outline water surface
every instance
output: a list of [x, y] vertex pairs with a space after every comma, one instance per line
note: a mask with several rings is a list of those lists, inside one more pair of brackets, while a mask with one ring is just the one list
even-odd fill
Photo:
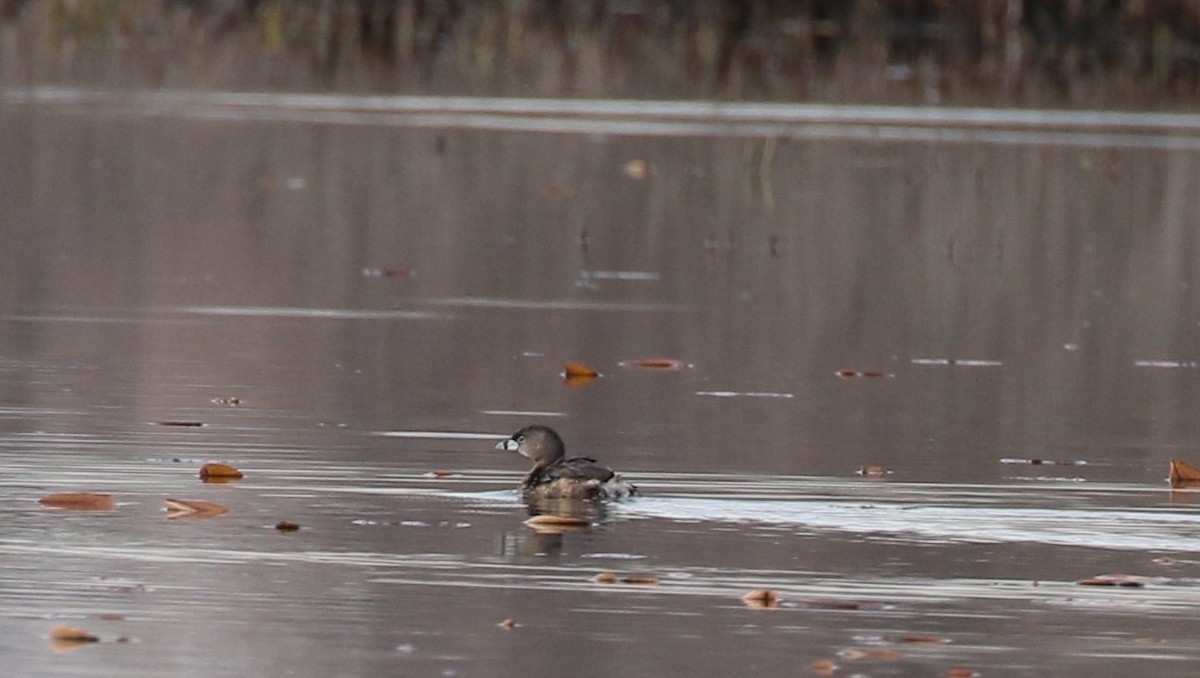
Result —
[[[1187, 117], [1017, 120], [882, 121], [883, 109], [829, 110], [725, 108], [721, 119], [683, 116], [686, 106], [498, 116], [530, 125], [474, 124], [478, 100], [457, 111], [390, 109], [388, 100], [342, 98], [324, 109], [227, 95], [34, 96], [17, 90], [0, 105], [0, 234], [0, 456], [2, 460], [0, 657], [37, 675], [549, 675], [814, 675], [813, 662], [832, 658], [840, 675], [939, 675], [961, 666], [985, 675], [1190, 675], [1197, 659], [1197, 496], [1165, 485], [1169, 458], [1196, 458], [1196, 359], [1194, 121]], [[603, 508], [557, 507], [590, 519], [590, 529], [545, 535], [522, 524], [532, 511], [515, 494], [524, 460], [493, 449], [499, 438], [534, 420], [559, 428], [572, 451], [598, 456], [642, 487], [642, 497]], [[36, 503], [47, 492], [113, 492], [121, 503], [111, 512], [57, 512]], [[221, 502], [230, 512], [208, 520], [165, 518], [165, 497]], [[54, 651], [47, 636], [56, 623], [90, 629], [102, 643]], [[234, 484], [202, 485], [196, 470], [212, 459], [234, 464], [247, 476]], [[1113, 572], [1140, 576], [1141, 587], [1083, 587], [1076, 581]], [[585, 361], [603, 376], [580, 386], [563, 383], [564, 362]], [[761, 587], [779, 592], [778, 609], [750, 609], [740, 598]], [[620, 363], [650, 357], [681, 361], [677, 370], [635, 370]], [[654, 577], [658, 583], [596, 583], [599, 572]], [[890, 469], [884, 479], [857, 475], [869, 463]], [[281, 519], [302, 525], [292, 534], [273, 529]]]

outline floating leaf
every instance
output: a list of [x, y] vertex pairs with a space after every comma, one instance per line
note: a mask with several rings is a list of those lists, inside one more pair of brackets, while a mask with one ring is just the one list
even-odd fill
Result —
[[242, 402], [239, 397], [233, 396], [228, 397], [219, 397], [213, 398], [210, 402], [217, 405], [232, 406], [239, 406]]
[[742, 597], [743, 602], [749, 607], [753, 608], [766, 609], [774, 608], [778, 607], [778, 596], [776, 592], [768, 589], [761, 589], [749, 592]]
[[608, 584], [617, 583], [619, 580], [618, 574], [611, 572], [602, 572], [595, 575], [592, 580], [597, 583]]
[[101, 613], [95, 616], [99, 619], [107, 621], [123, 621], [127, 618], [124, 614], [116, 613]]
[[274, 526], [277, 531], [284, 532], [292, 532], [300, 529], [300, 525], [291, 521], [281, 520]]
[[198, 500], [184, 500], [167, 498], [165, 500], [167, 507], [167, 519], [190, 518], [195, 518], [199, 519], [216, 517], [228, 512], [227, 507], [216, 503]]
[[670, 371], [677, 371], [681, 370], [685, 367], [685, 363], [679, 359], [656, 358], [649, 359], [640, 359], [623, 361], [618, 364], [624, 368]]
[[117, 503], [115, 497], [110, 494], [76, 493], [54, 493], [42, 497], [38, 502], [48, 507], [65, 510], [86, 511], [109, 511], [115, 509]]
[[660, 583], [660, 578], [654, 575], [629, 575], [620, 579], [621, 583], [644, 585], [656, 585]]
[[950, 642], [949, 639], [937, 636], [920, 634], [909, 634], [900, 637], [897, 642], [913, 644], [945, 644]]
[[1162, 565], [1169, 566], [1176, 564], [1175, 559], [1165, 556], [1153, 558], [1152, 562]]
[[869, 464], [861, 467], [856, 473], [865, 477], [874, 478], [882, 478], [892, 473], [891, 470], [881, 465], [875, 464]]
[[567, 361], [564, 367], [564, 376], [568, 378], [594, 378], [599, 376], [599, 373], [587, 365], [581, 362]]
[[577, 388], [588, 384], [595, 380], [597, 377], [589, 376], [580, 376], [564, 375], [564, 384], [569, 388]]
[[435, 470], [424, 474], [425, 477], [436, 478], [440, 479], [445, 478], [452, 477], [457, 474], [453, 473], [455, 472], [444, 470]]
[[402, 278], [407, 278], [412, 277], [413, 273], [412, 269], [390, 269], [369, 267], [362, 269], [362, 274], [366, 277], [379, 277]]
[[501, 628], [507, 631], [509, 631], [517, 627], [518, 623], [512, 618], [507, 618], [497, 624]]
[[1075, 582], [1079, 585], [1091, 586], [1126, 587], [1136, 588], [1145, 587], [1148, 578], [1131, 575], [1121, 574], [1105, 574], [1082, 580]]
[[199, 472], [199, 477], [206, 482], [211, 481], [218, 481], [240, 479], [244, 477], [239, 470], [232, 466], [220, 463], [212, 462], [203, 465]]
[[833, 659], [826, 658], [815, 661], [809, 664], [808, 668], [816, 674], [826, 676], [831, 676], [835, 674], [839, 667]]
[[972, 669], [963, 667], [956, 667], [947, 670], [946, 675], [947, 678], [975, 678], [980, 675]]
[[1169, 479], [1172, 487], [1183, 487], [1200, 485], [1200, 470], [1187, 463], [1180, 460], [1171, 459], [1170, 464], [1170, 470]]
[[650, 170], [648, 163], [644, 160], [638, 159], [632, 159], [625, 163], [623, 170], [624, 174], [628, 177], [635, 180], [644, 180], [649, 176]]
[[851, 369], [843, 369], [838, 371], [837, 375], [843, 379], [866, 378], [890, 378], [894, 376], [893, 374], [875, 370], [860, 371]]
[[176, 427], [201, 427], [205, 426], [204, 422], [187, 420], [169, 420], [165, 421], [156, 422], [159, 426]]
[[50, 629], [50, 637], [52, 641], [71, 643], [93, 643], [99, 641], [99, 637], [85, 630], [63, 625], [56, 625]]

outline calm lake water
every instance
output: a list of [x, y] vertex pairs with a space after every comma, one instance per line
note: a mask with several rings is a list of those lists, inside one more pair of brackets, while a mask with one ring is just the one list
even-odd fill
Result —
[[[1200, 495], [1167, 489], [1169, 459], [1200, 460], [1200, 296], [1196, 293], [1199, 117], [942, 111], [935, 120], [919, 109], [600, 104], [509, 100], [379, 99], [10, 89], [0, 93], [0, 659], [5, 675], [283, 676], [832, 675], [842, 676], [1193, 675], [1200, 656]], [[496, 441], [534, 421], [560, 429], [571, 452], [597, 456], [639, 485], [644, 496], [602, 508], [558, 507], [590, 519], [590, 529], [537, 533], [515, 491], [525, 460], [494, 449]], [[120, 504], [108, 512], [61, 512], [38, 505], [47, 492], [113, 492]], [[215, 519], [166, 519], [165, 497], [219, 502], [230, 510]], [[201, 484], [196, 473], [205, 461], [224, 461], [246, 472], [237, 483]], [[101, 643], [52, 647], [49, 629], [61, 624], [93, 631]], [[1076, 581], [1116, 572], [1139, 576], [1140, 587], [1082, 587]], [[563, 383], [564, 362], [584, 361], [603, 376], [580, 386]], [[741, 596], [764, 587], [779, 594], [777, 609], [752, 609]], [[681, 361], [681, 370], [634, 369], [621, 363], [653, 357]], [[857, 475], [869, 463], [891, 470], [884, 479]], [[598, 572], [653, 578], [597, 583]]]

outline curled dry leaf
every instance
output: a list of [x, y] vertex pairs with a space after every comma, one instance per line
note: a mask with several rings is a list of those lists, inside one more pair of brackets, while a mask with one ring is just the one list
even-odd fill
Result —
[[778, 607], [778, 596], [775, 591], [767, 589], [762, 589], [749, 592], [742, 597], [743, 602], [749, 607], [760, 609], [770, 609]]
[[677, 371], [681, 370], [685, 367], [685, 363], [679, 359], [659, 358], [652, 358], [648, 359], [640, 359], [623, 361], [618, 364], [622, 367], [629, 369], [639, 369], [669, 371]]
[[93, 643], [99, 641], [99, 637], [85, 630], [63, 625], [56, 625], [50, 629], [50, 637], [52, 641], [71, 643]]
[[564, 364], [564, 376], [567, 378], [594, 378], [599, 376], [599, 373], [586, 364], [579, 362], [569, 361]]
[[426, 478], [427, 477], [435, 478], [440, 479], [452, 477], [456, 474], [454, 472], [445, 470], [435, 470], [424, 474]]
[[506, 631], [510, 631], [518, 626], [518, 623], [512, 618], [507, 618], [497, 624], [501, 628]]
[[619, 580], [618, 574], [611, 572], [602, 572], [595, 575], [592, 580], [597, 583], [608, 584], [617, 583]]
[[167, 519], [190, 518], [213, 518], [228, 512], [227, 507], [216, 503], [198, 500], [184, 500], [169, 498], [165, 499], [167, 507]]
[[1181, 487], [1200, 486], [1200, 470], [1189, 464], [1180, 460], [1171, 459], [1170, 463], [1169, 480], [1172, 487]]
[[78, 493], [54, 493], [42, 497], [38, 502], [48, 507], [65, 510], [86, 511], [109, 511], [115, 509], [117, 503], [115, 497], [110, 494]]
[[291, 521], [281, 520], [274, 526], [277, 531], [284, 532], [292, 532], [300, 529], [300, 525]]
[[892, 473], [891, 470], [881, 465], [875, 464], [869, 464], [861, 467], [856, 473], [859, 475], [870, 478], [882, 478]]
[[660, 581], [660, 577], [653, 575], [630, 575], [620, 579], [621, 583], [644, 585], [657, 585]]
[[204, 464], [199, 471], [199, 477], [205, 481], [214, 481], [240, 479], [244, 477], [242, 473], [234, 467], [226, 464], [212, 462]]

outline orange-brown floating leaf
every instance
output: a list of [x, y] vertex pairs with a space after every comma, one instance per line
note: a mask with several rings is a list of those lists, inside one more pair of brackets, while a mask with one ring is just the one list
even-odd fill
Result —
[[1170, 464], [1170, 470], [1169, 479], [1172, 487], [1179, 487], [1196, 485], [1200, 485], [1200, 470], [1189, 464], [1180, 460], [1171, 459]]
[[838, 371], [837, 375], [843, 379], [864, 378], [888, 378], [895, 375], [877, 370], [869, 370], [861, 371], [850, 369], [843, 369]]
[[281, 532], [290, 532], [300, 530], [300, 525], [291, 521], [281, 520], [275, 525], [275, 529]]
[[618, 574], [611, 572], [602, 572], [597, 574], [593, 577], [593, 581], [599, 583], [608, 584], [617, 583], [619, 580]]
[[233, 396], [228, 397], [218, 397], [214, 398], [209, 401], [216, 405], [235, 406], [239, 406], [242, 402], [239, 397]]
[[638, 159], [633, 159], [624, 164], [623, 170], [624, 174], [628, 177], [635, 180], [643, 180], [649, 176], [650, 170], [648, 163], [644, 160]]
[[199, 472], [199, 477], [205, 481], [221, 479], [239, 479], [245, 477], [239, 470], [232, 466], [220, 463], [212, 462], [203, 465]]
[[948, 670], [945, 674], [947, 678], [975, 678], [980, 675], [970, 668], [960, 667], [956, 667]]
[[107, 621], [123, 621], [127, 618], [124, 614], [116, 613], [101, 613], [95, 616], [99, 619]]
[[564, 384], [570, 388], [577, 388], [590, 383], [597, 378], [593, 376], [582, 376], [564, 375]]
[[507, 618], [502, 621], [498, 623], [498, 626], [504, 630], [509, 631], [517, 627], [518, 623], [512, 618]]
[[861, 467], [857, 472], [858, 475], [871, 478], [882, 478], [892, 473], [891, 470], [881, 465], [875, 464], [869, 464]]
[[167, 519], [190, 518], [208, 518], [217, 517], [229, 511], [226, 507], [216, 503], [198, 500], [184, 500], [169, 498], [165, 499], [167, 507]]
[[455, 473], [451, 471], [443, 470], [436, 470], [425, 473], [425, 477], [438, 478], [438, 479], [451, 477], [455, 475]]
[[567, 361], [564, 367], [564, 376], [568, 378], [574, 377], [579, 378], [594, 378], [600, 375], [599, 373], [587, 365], [581, 362]]
[[682, 370], [685, 366], [684, 362], [678, 359], [656, 358], [640, 359], [623, 361], [618, 364], [624, 368], [653, 370], [676, 371]]
[[815, 661], [809, 664], [808, 668], [813, 672], [819, 675], [826, 676], [833, 676], [839, 667], [833, 659], [826, 658]]
[[48, 507], [66, 510], [87, 511], [107, 511], [115, 509], [117, 503], [114, 495], [108, 494], [78, 493], [54, 493], [42, 497], [38, 502]]
[[534, 526], [584, 527], [588, 527], [591, 523], [586, 519], [569, 516], [564, 516], [548, 514], [542, 514], [530, 518], [525, 521], [525, 525]]
[[947, 638], [932, 635], [916, 634], [909, 634], [900, 637], [898, 641], [902, 643], [917, 644], [945, 644], [951, 641]]
[[56, 625], [50, 629], [50, 637], [52, 641], [66, 642], [71, 643], [91, 643], [99, 641], [99, 637], [85, 630], [63, 625]]
[[742, 597], [743, 601], [748, 607], [762, 609], [776, 608], [778, 605], [778, 596], [776, 592], [768, 589], [762, 589], [749, 592]]
[[165, 421], [156, 422], [159, 426], [178, 427], [201, 427], [205, 426], [204, 422], [188, 420], [169, 420]]
[[1132, 587], [1138, 588], [1146, 586], [1146, 578], [1132, 575], [1120, 574], [1105, 574], [1082, 580], [1075, 582], [1079, 585], [1090, 586], [1101, 586]]
[[631, 575], [620, 578], [620, 582], [628, 584], [649, 585], [657, 585], [660, 581], [660, 577], [653, 575]]

